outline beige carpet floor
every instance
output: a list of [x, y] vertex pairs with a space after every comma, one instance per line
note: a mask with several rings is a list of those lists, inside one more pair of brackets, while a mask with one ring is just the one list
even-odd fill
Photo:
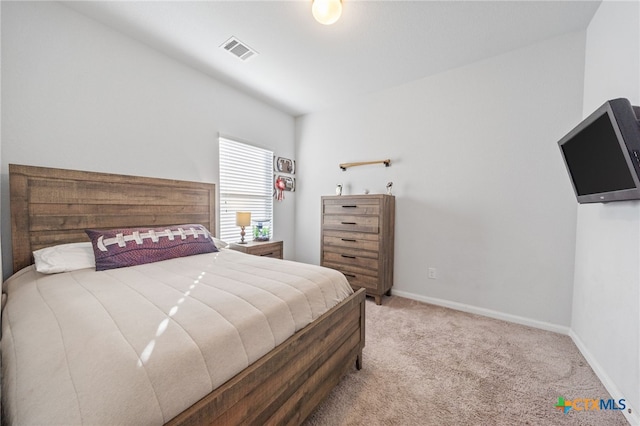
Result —
[[608, 400], [610, 396], [569, 337], [563, 335], [392, 296], [384, 298], [382, 307], [367, 299], [366, 343], [363, 369], [350, 371], [328, 397], [306, 421], [305, 426], [332, 425], [546, 425], [629, 425], [621, 412], [612, 410], [582, 411], [571, 410], [566, 414], [555, 408], [559, 396], [569, 400], [583, 398]]

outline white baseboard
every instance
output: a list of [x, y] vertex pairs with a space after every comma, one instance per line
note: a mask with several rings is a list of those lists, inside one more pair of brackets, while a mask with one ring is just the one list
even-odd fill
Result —
[[492, 310], [456, 302], [430, 297], [393, 289], [392, 293], [399, 296], [431, 304], [445, 307], [461, 311], [506, 321], [545, 330], [567, 335], [569, 335], [569, 327], [549, 323], [515, 315], [508, 314]]
[[[624, 396], [602, 367], [596, 360], [579, 337], [572, 329], [569, 334], [569, 335], [579, 350], [611, 396], [614, 400], [618, 400], [625, 397]], [[627, 408], [622, 412], [629, 423], [633, 426], [640, 426], [640, 417], [638, 413], [637, 407], [630, 406], [629, 401], [625, 400]]]

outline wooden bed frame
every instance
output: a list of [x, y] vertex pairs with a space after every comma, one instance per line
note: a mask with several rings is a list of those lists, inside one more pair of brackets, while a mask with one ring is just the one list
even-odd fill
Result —
[[[10, 184], [13, 268], [15, 272], [32, 263], [32, 251], [52, 245], [89, 240], [84, 231], [88, 228], [109, 228], [201, 223], [215, 234], [215, 184], [17, 165], [9, 164]], [[353, 365], [360, 370], [365, 339], [365, 292], [359, 290], [240, 373], [167, 423], [172, 425], [301, 424]]]

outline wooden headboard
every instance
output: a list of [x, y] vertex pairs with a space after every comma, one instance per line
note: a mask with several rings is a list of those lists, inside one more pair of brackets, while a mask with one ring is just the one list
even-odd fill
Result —
[[32, 251], [54, 245], [89, 240], [84, 231], [90, 228], [104, 228], [156, 226], [193, 223], [203, 224], [215, 236], [215, 184], [69, 170], [9, 164], [13, 269], [14, 273], [33, 263]]

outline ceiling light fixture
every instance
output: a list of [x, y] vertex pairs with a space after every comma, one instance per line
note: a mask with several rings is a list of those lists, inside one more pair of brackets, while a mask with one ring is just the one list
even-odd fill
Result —
[[342, 11], [342, 0], [312, 0], [312, 13], [315, 19], [320, 23], [326, 25], [330, 25], [336, 22], [340, 18]]

